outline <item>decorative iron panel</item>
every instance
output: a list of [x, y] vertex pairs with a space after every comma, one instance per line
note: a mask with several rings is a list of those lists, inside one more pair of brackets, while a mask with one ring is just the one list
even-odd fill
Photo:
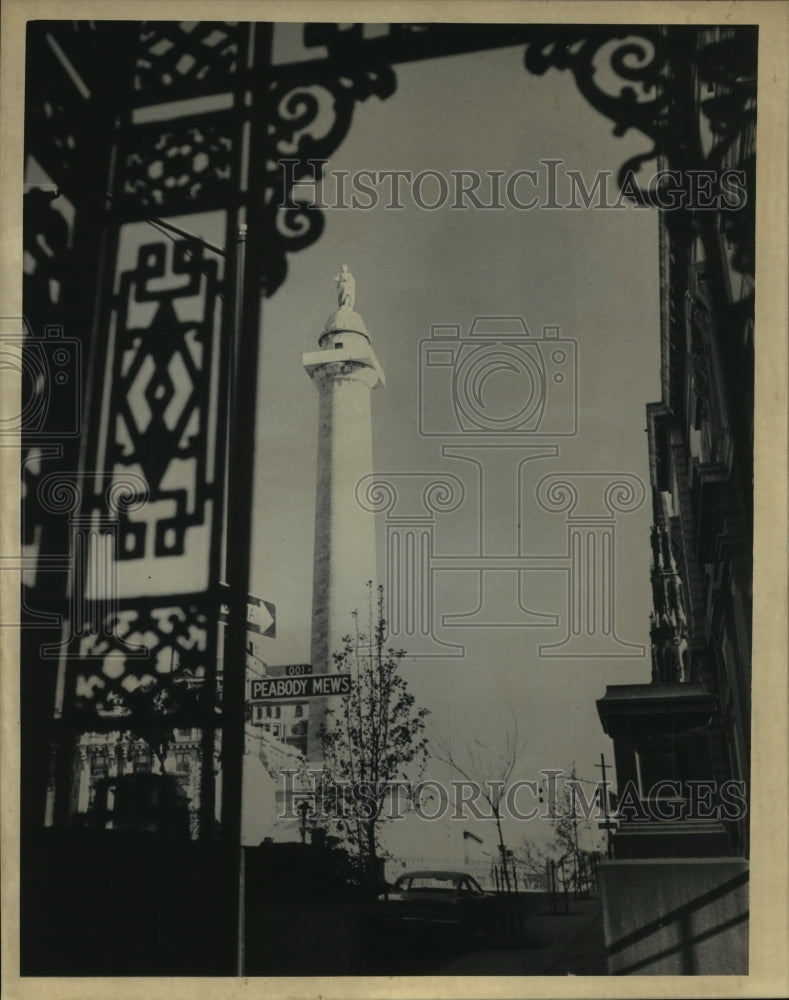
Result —
[[228, 114], [222, 113], [139, 126], [127, 137], [122, 194], [122, 206], [125, 214], [135, 217], [201, 211], [224, 207], [235, 199], [233, 164], [238, 155], [234, 138], [234, 123]]
[[237, 22], [148, 22], [142, 22], [139, 38], [140, 45], [134, 70], [133, 98], [136, 105], [141, 106], [229, 90], [234, 87], [236, 74], [240, 64], [243, 34]]
[[[122, 520], [119, 558], [129, 560], [151, 554], [155, 557], [184, 554], [187, 529], [205, 522], [206, 501], [217, 494], [207, 477], [211, 369], [213, 365], [217, 298], [220, 291], [217, 260], [206, 257], [200, 244], [184, 240], [174, 243], [147, 243], [139, 247], [136, 266], [121, 274], [109, 417], [111, 440], [106, 464], [141, 469], [147, 483], [150, 502], [168, 501], [172, 512], [155, 522], [152, 554], [147, 536], [149, 524]], [[141, 326], [129, 316], [134, 303], [154, 305], [147, 326]], [[189, 319], [180, 319], [178, 311], [180, 299], [191, 306]], [[161, 288], [161, 280], [186, 279], [174, 287]], [[182, 485], [172, 485], [176, 466], [179, 478], [187, 476]]]
[[[141, 692], [150, 691], [153, 698], [166, 692], [172, 711], [179, 709], [179, 716], [194, 721], [206, 678], [210, 610], [209, 603], [203, 595], [188, 600], [151, 602], [142, 600], [127, 602], [117, 611], [117, 618], [99, 633], [87, 636], [79, 642], [79, 655], [84, 658], [75, 672], [74, 708], [78, 713], [92, 711], [101, 714], [123, 715], [136, 709]], [[146, 657], [129, 656], [129, 649], [147, 649]]]

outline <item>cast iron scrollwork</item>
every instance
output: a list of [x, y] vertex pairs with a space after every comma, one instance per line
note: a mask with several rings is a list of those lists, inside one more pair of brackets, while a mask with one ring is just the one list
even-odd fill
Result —
[[[533, 39], [526, 45], [525, 68], [536, 75], [542, 75], [552, 68], [571, 71], [580, 92], [591, 105], [614, 123], [614, 135], [622, 136], [631, 129], [637, 129], [653, 143], [646, 151], [628, 159], [617, 172], [620, 186], [632, 175], [636, 175], [644, 163], [657, 158], [661, 128], [668, 111], [666, 94], [662, 84], [665, 79], [665, 65], [661, 56], [660, 29], [646, 26], [597, 28], [586, 25], [561, 27], [551, 26], [533, 26]], [[634, 196], [647, 197], [640, 189], [628, 186]]]
[[[635, 128], [651, 142], [650, 148], [623, 163], [618, 172], [618, 183], [638, 203], [662, 208], [661, 192], [637, 177], [644, 163], [654, 160], [659, 168], [678, 171], [684, 188], [692, 171], [739, 170], [744, 200], [719, 204], [720, 227], [734, 246], [733, 266], [744, 273], [753, 273], [753, 206], [755, 202], [755, 133], [756, 111], [757, 31], [750, 25], [731, 29], [723, 38], [720, 31], [679, 27], [648, 27], [533, 26], [525, 57], [525, 67], [539, 76], [551, 68], [571, 70], [580, 92], [591, 105], [614, 123], [614, 134], [620, 136]], [[696, 204], [685, 190], [684, 212], [668, 212], [673, 232], [688, 225], [705, 206]], [[696, 101], [711, 135], [711, 143], [704, 138]]]
[[[337, 150], [349, 131], [356, 103], [375, 96], [382, 100], [394, 93], [396, 85], [395, 75], [390, 67], [361, 67], [348, 72], [337, 66], [323, 63], [313, 76], [283, 74], [270, 80], [267, 104], [268, 153], [266, 162], [265, 203], [266, 229], [271, 235], [262, 282], [265, 295], [270, 296], [281, 286], [287, 274], [286, 253], [300, 250], [316, 242], [324, 229], [324, 218], [315, 202], [294, 196], [293, 188], [301, 182], [320, 182], [322, 163]], [[328, 126], [322, 124], [324, 117], [329, 120]]]

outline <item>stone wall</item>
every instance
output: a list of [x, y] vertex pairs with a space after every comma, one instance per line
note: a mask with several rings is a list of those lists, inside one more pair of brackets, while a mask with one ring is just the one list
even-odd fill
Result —
[[732, 975], [748, 973], [748, 863], [741, 859], [691, 858], [601, 862], [599, 869], [609, 973], [615, 975]]

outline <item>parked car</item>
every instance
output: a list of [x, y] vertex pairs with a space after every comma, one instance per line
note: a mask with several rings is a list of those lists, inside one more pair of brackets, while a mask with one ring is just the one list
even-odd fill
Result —
[[495, 894], [484, 891], [472, 876], [462, 871], [442, 871], [427, 870], [407, 872], [399, 876], [389, 891], [378, 896], [379, 916], [386, 921], [404, 927], [431, 926], [435, 928], [457, 929], [465, 935], [486, 935], [494, 929], [498, 915], [498, 901]]

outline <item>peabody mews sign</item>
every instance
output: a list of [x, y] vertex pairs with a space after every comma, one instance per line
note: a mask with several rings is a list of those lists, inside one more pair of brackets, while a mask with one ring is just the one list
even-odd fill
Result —
[[351, 694], [351, 678], [349, 674], [322, 674], [305, 676], [264, 678], [252, 681], [250, 685], [250, 701], [257, 701], [283, 699], [297, 699], [333, 695], [341, 696]]

